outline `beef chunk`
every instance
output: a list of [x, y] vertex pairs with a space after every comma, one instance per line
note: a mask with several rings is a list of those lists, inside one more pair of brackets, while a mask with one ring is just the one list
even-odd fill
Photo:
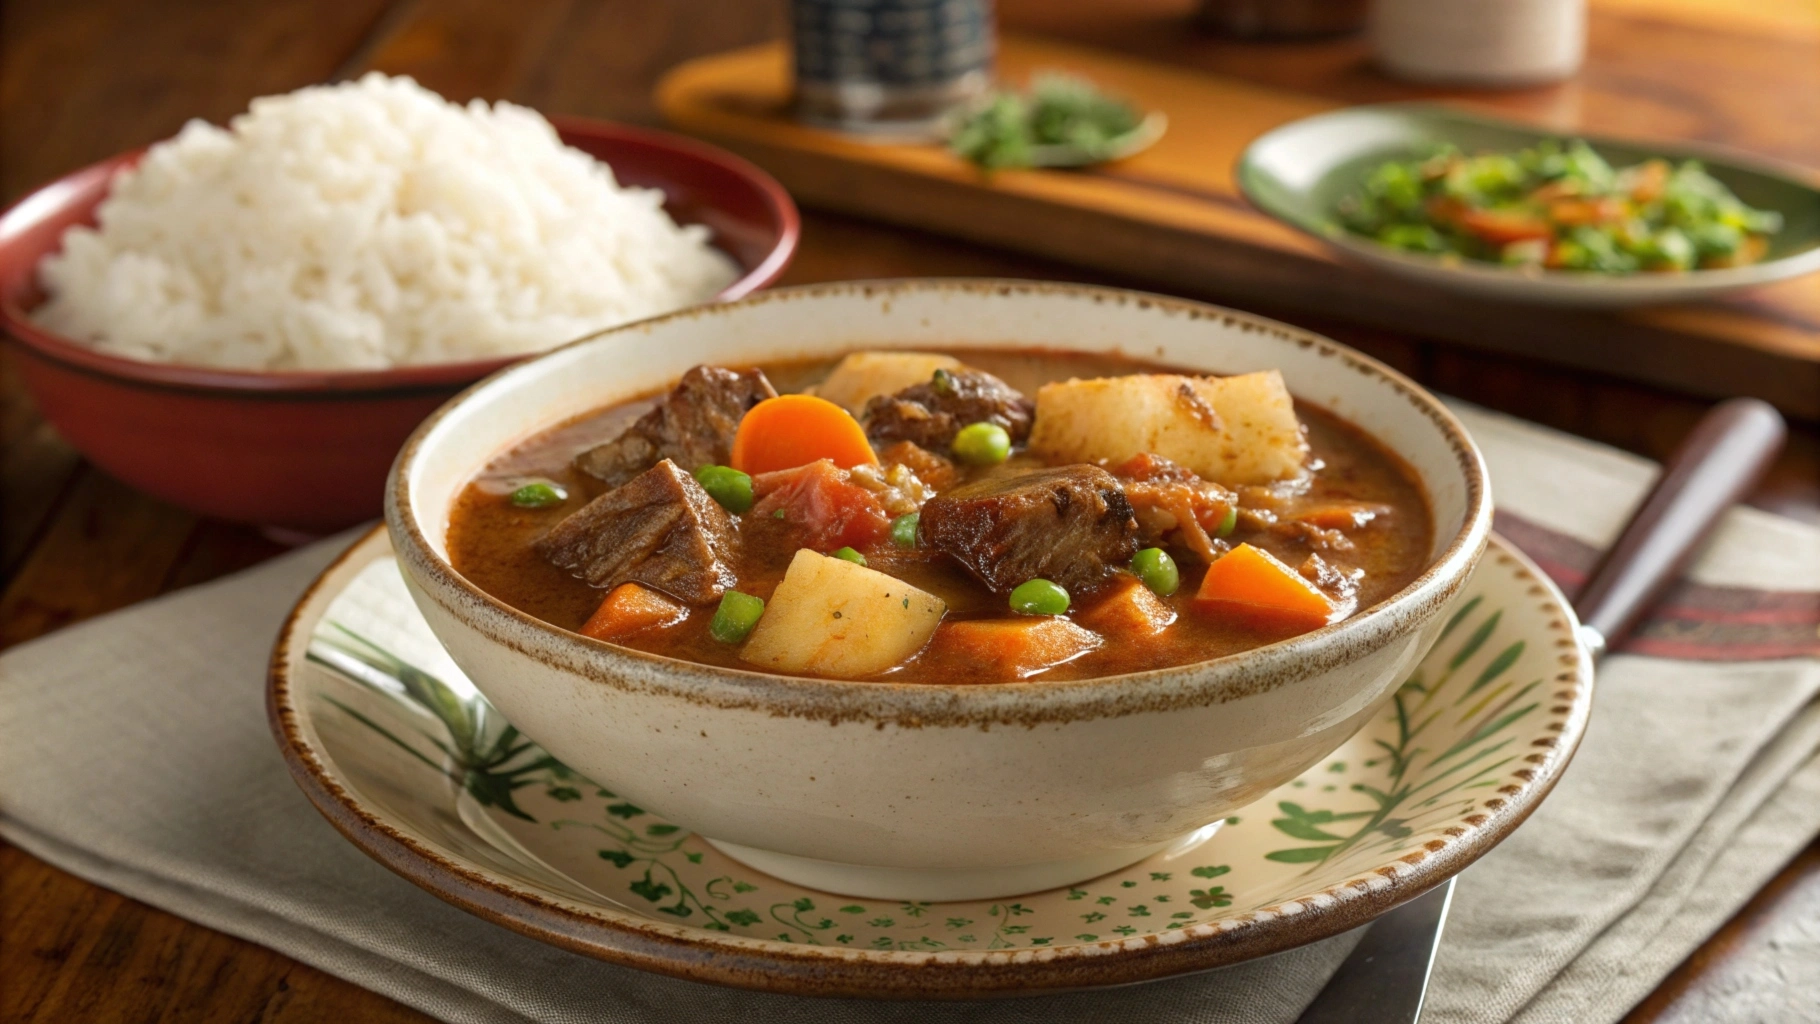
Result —
[[1090, 589], [1116, 567], [1127, 563], [1135, 550], [1138, 527], [1131, 505], [1113, 475], [1093, 465], [1074, 465], [1013, 477], [984, 479], [930, 499], [921, 511], [920, 538], [925, 545], [956, 560], [993, 591], [1003, 593], [1032, 578], [1043, 577], [1074, 591]]
[[634, 581], [696, 605], [716, 600], [737, 581], [731, 564], [738, 539], [731, 516], [687, 473], [667, 458], [623, 485], [596, 498], [563, 520], [537, 543], [537, 550], [548, 560], [599, 589]]
[[975, 370], [938, 370], [930, 382], [914, 385], [891, 396], [876, 396], [867, 403], [862, 418], [874, 443], [881, 446], [895, 441], [909, 441], [932, 451], [946, 452], [960, 429], [974, 422], [995, 422], [1006, 429], [1014, 444], [1022, 442], [1029, 434], [1035, 408], [1030, 400], [995, 376]]
[[617, 487], [664, 459], [671, 459], [690, 472], [706, 464], [726, 464], [739, 422], [749, 408], [777, 394], [761, 370], [739, 372], [714, 366], [696, 366], [685, 373], [672, 391], [616, 439], [583, 452], [573, 461], [578, 470]]

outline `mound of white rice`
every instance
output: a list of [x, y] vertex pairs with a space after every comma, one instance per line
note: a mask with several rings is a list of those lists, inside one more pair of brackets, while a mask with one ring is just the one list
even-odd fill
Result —
[[661, 208], [661, 192], [619, 187], [608, 166], [561, 143], [551, 125], [536, 112], [507, 103], [455, 106], [406, 78], [370, 74], [359, 81], [259, 99], [226, 130], [196, 121], [151, 150], [137, 170], [119, 176], [98, 211], [99, 229], [73, 228], [39, 270], [50, 299], [34, 315], [45, 328], [130, 358], [253, 369], [371, 368], [477, 359], [542, 350], [598, 329], [706, 300], [737, 277], [738, 267], [708, 244], [707, 228], [677, 226]]

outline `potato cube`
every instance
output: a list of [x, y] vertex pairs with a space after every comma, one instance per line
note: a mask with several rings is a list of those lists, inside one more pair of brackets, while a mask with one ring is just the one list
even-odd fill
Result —
[[1050, 383], [1037, 391], [1035, 424], [1029, 440], [1031, 451], [1052, 461], [1106, 462], [1116, 465], [1145, 451], [1171, 460], [1212, 481], [1232, 486], [1263, 483], [1293, 476], [1301, 471], [1307, 447], [1290, 396], [1278, 370], [1228, 377], [1193, 377], [1153, 374]]
[[822, 383], [813, 390], [816, 395], [847, 408], [857, 418], [870, 398], [880, 395], [891, 395], [905, 388], [930, 381], [936, 369], [958, 370], [963, 365], [954, 357], [932, 353], [883, 351], [853, 353], [845, 357]]
[[948, 623], [940, 630], [934, 646], [942, 656], [969, 666], [969, 677], [953, 679], [958, 683], [989, 683], [1025, 679], [1096, 649], [1103, 643], [1101, 637], [1062, 616], [1030, 616], [1011, 619], [966, 620]]
[[879, 571], [802, 548], [795, 556], [739, 657], [763, 669], [836, 678], [863, 678], [896, 666], [915, 655], [927, 643], [947, 609], [944, 601]]

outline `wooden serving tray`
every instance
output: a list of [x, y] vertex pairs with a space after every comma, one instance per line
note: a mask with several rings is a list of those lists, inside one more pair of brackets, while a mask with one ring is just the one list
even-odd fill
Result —
[[1804, 418], [1820, 419], [1820, 274], [1697, 304], [1599, 312], [1498, 304], [1422, 287], [1338, 259], [1325, 246], [1255, 211], [1239, 194], [1232, 169], [1247, 143], [1272, 127], [1337, 106], [1328, 100], [1037, 38], [1008, 35], [1001, 39], [1000, 72], [1005, 80], [1023, 82], [1034, 69], [1069, 69], [1170, 118], [1169, 131], [1156, 146], [1125, 161], [1081, 171], [1003, 171], [987, 174], [933, 145], [886, 145], [800, 125], [788, 117], [789, 73], [787, 48], [775, 43], [700, 59], [676, 67], [657, 86], [657, 104], [672, 124], [737, 151], [772, 172], [803, 204], [859, 215], [1067, 261], [1175, 291], [1290, 316], [1303, 312], [1547, 360], [1708, 396], [1756, 395]]

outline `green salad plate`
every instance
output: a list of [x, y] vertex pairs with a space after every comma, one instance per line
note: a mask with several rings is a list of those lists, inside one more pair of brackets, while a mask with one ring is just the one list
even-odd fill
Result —
[[[1356, 261], [1435, 287], [1492, 299], [1559, 306], [1608, 307], [1683, 302], [1820, 271], [1820, 174], [1715, 147], [1563, 134], [1436, 105], [1411, 103], [1359, 106], [1308, 117], [1275, 129], [1255, 139], [1241, 156], [1235, 173], [1244, 195], [1259, 209], [1291, 226], [1322, 239]], [[1615, 168], [1662, 157], [1675, 165], [1694, 159], [1747, 206], [1779, 215], [1781, 223], [1760, 260], [1743, 266], [1663, 272], [1608, 273], [1498, 265], [1449, 253], [1431, 254], [1401, 250], [1347, 230], [1339, 214], [1342, 200], [1362, 187], [1373, 170], [1388, 161], [1418, 158], [1450, 145], [1468, 156], [1524, 150], [1554, 140], [1581, 139]]]

